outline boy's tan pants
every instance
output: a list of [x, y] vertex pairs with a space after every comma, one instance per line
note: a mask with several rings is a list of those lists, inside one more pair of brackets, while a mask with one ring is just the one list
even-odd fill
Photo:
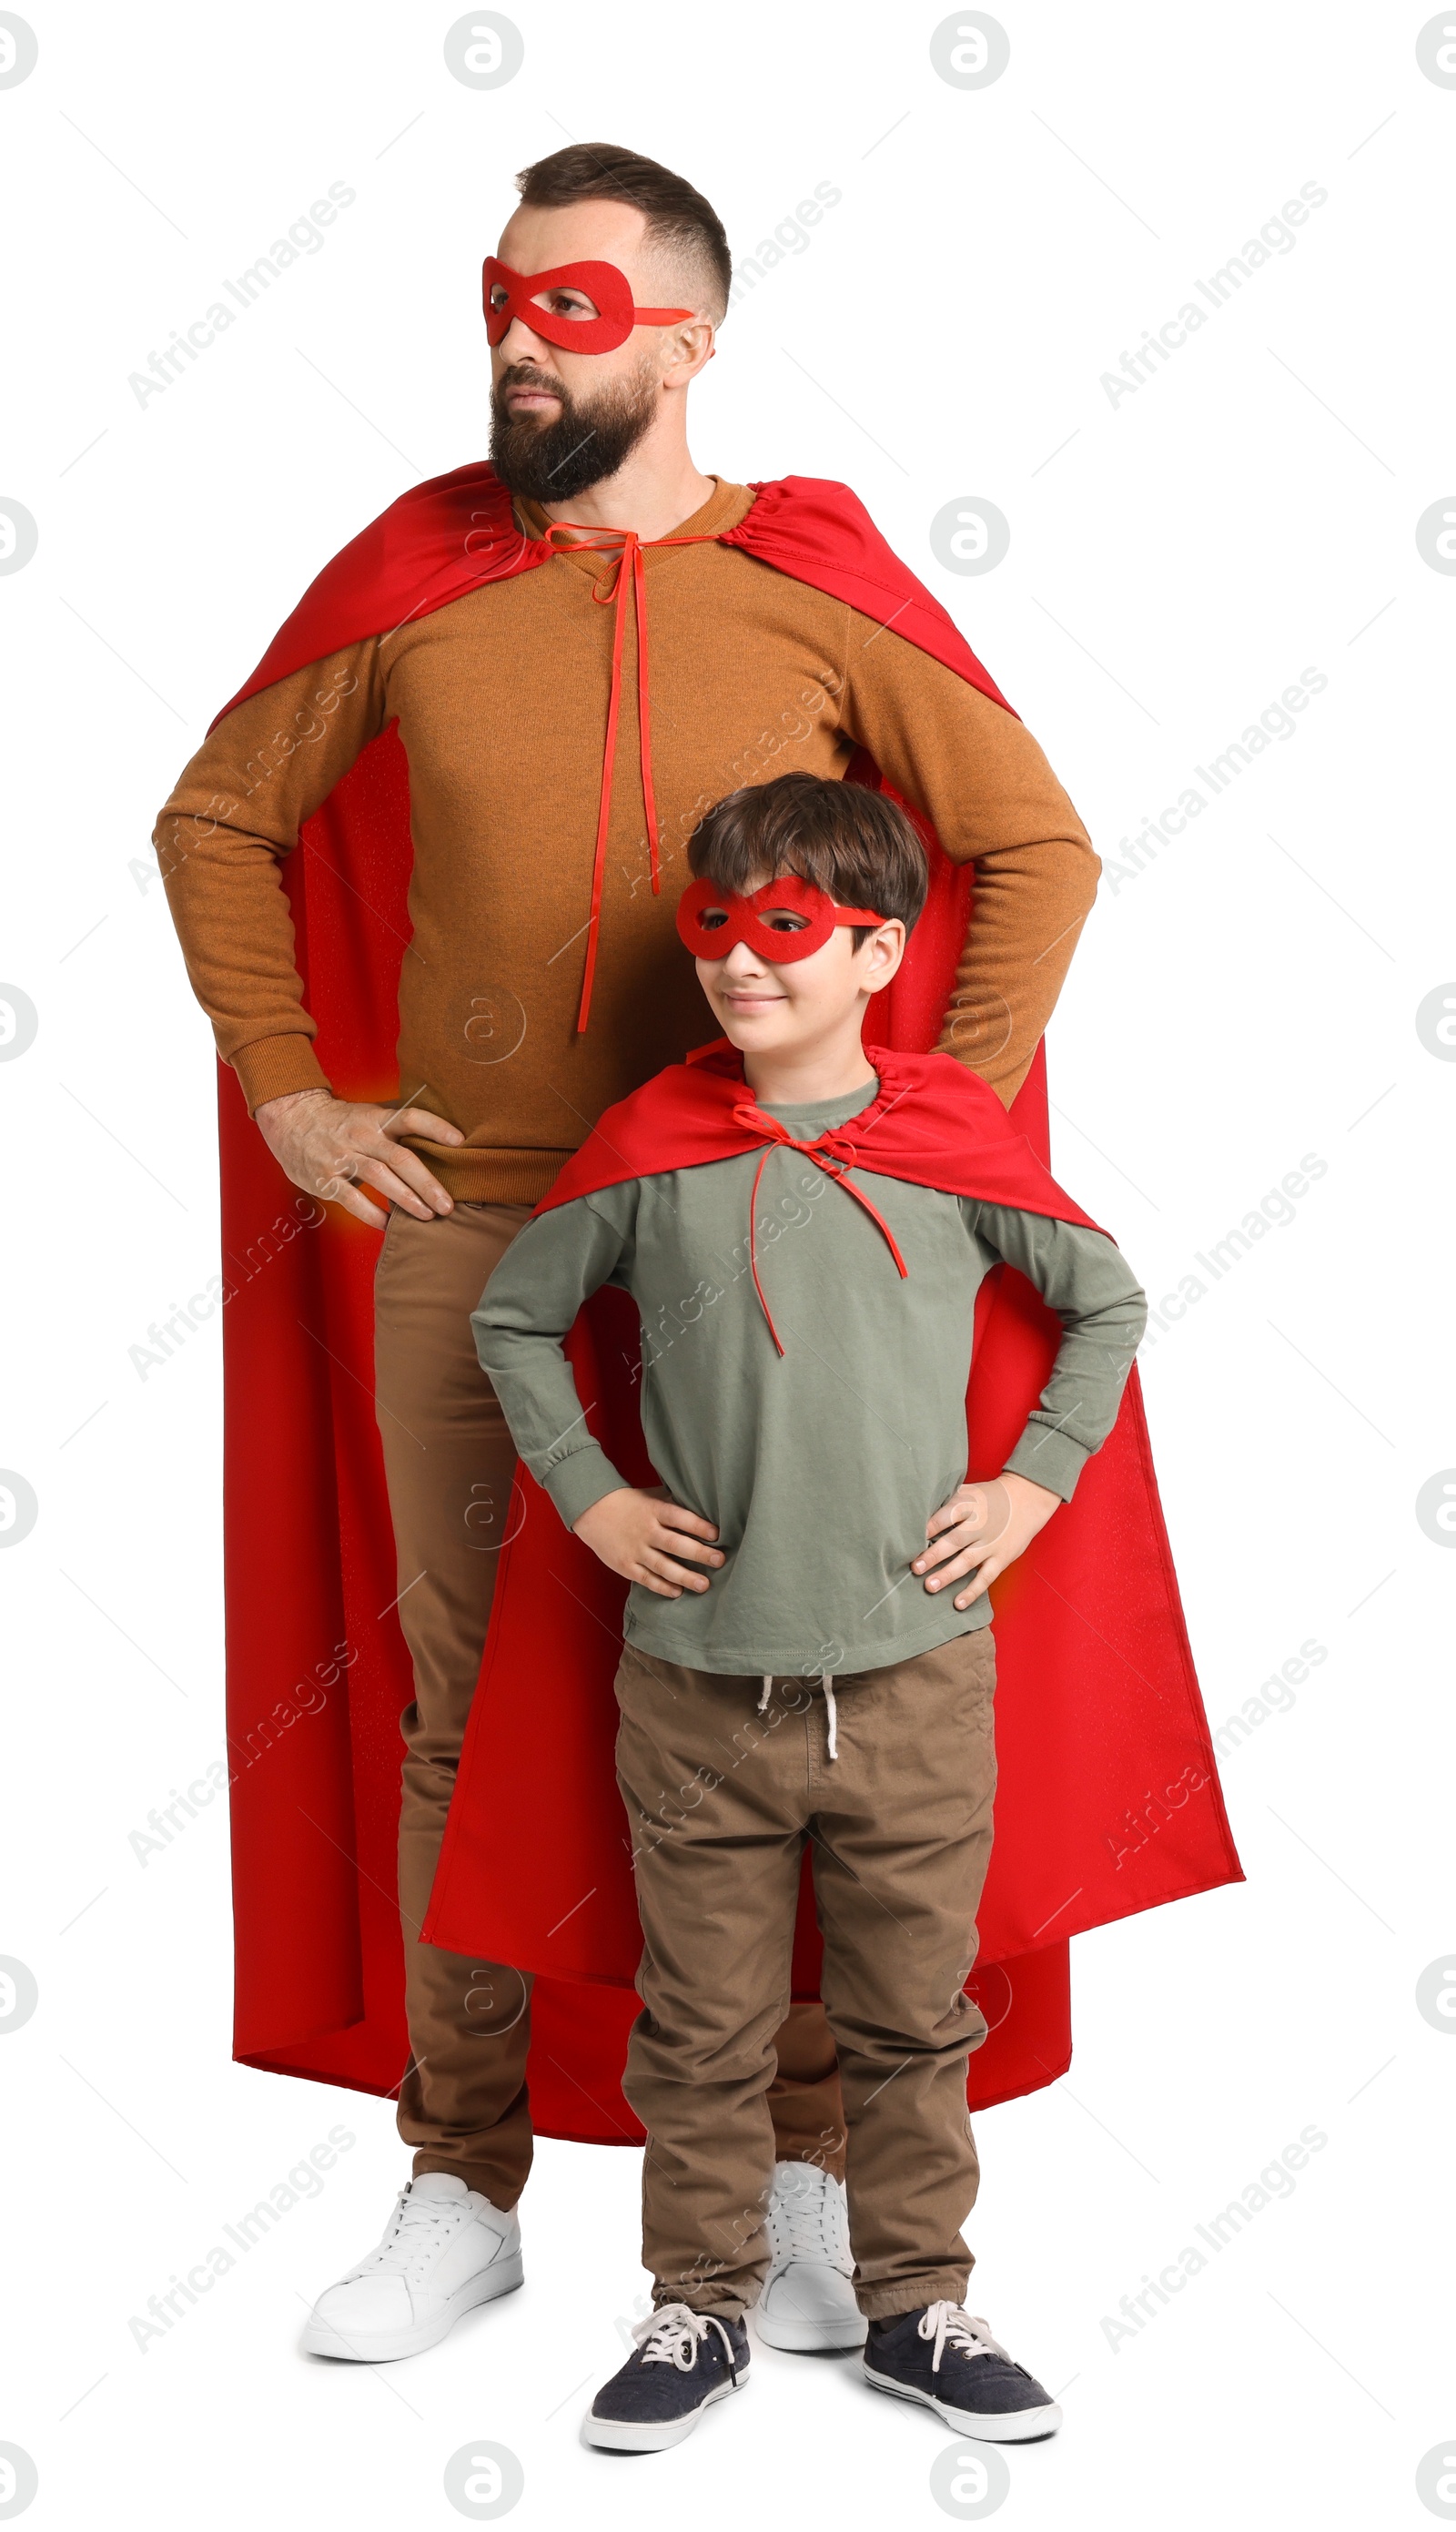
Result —
[[962, 1990], [976, 1956], [975, 1921], [990, 1853], [994, 1776], [992, 1634], [985, 1627], [909, 1661], [835, 1681], [838, 1757], [828, 1757], [826, 1698], [817, 1682], [778, 1678], [760, 1714], [761, 1679], [713, 1676], [656, 1660], [627, 1645], [617, 1676], [619, 1777], [631, 1823], [644, 1945], [624, 2091], [648, 2132], [644, 2173], [644, 2255], [658, 2297], [737, 2316], [756, 2300], [769, 2260], [762, 2222], [776, 2152], [768, 2100], [788, 1987], [803, 1848], [810, 1842], [824, 1954], [820, 1988], [838, 2058], [848, 2128], [847, 2183], [858, 2303], [873, 2319], [965, 2293], [971, 2261], [959, 2229], [976, 2197], [979, 2169], [965, 2100], [968, 2051], [985, 2037], [985, 2020]]
[[[397, 1553], [400, 1621], [415, 1668], [416, 1698], [401, 1718], [406, 1745], [398, 1866], [411, 2059], [399, 2096], [399, 2131], [415, 2151], [414, 2169], [455, 2172], [505, 2210], [516, 2204], [531, 2166], [532, 2134], [526, 2083], [530, 1982], [513, 1969], [446, 1952], [419, 1941], [483, 1646], [500, 1547], [506, 1534], [515, 1450], [502, 1412], [476, 1359], [469, 1319], [490, 1273], [531, 1213], [525, 1206], [458, 1204], [451, 1214], [423, 1224], [395, 1212], [384, 1237], [375, 1285], [377, 1412]], [[833, 2043], [820, 2006], [799, 2005], [779, 2029], [771, 2104], [777, 2156], [844, 2171], [844, 2126]]]

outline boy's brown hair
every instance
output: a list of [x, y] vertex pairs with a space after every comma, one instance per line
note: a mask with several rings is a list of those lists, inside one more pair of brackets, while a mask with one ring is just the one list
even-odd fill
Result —
[[[820, 888], [842, 905], [871, 908], [882, 918], [899, 917], [909, 934], [923, 909], [929, 882], [925, 849], [904, 810], [882, 794], [856, 783], [796, 772], [729, 793], [708, 811], [690, 839], [687, 856], [695, 878], [707, 878], [730, 893], [746, 894], [765, 881], [793, 873]], [[869, 937], [869, 927], [854, 926], [854, 949]]]

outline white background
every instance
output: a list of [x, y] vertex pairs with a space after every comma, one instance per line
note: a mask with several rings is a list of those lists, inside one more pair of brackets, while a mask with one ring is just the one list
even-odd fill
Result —
[[[0, 1461], [35, 1489], [37, 1523], [0, 1558], [10, 1700], [3, 1950], [34, 1973], [39, 2008], [0, 2041], [10, 2121], [1, 2433], [38, 2465], [35, 2523], [452, 2523], [444, 2464], [480, 2437], [521, 2456], [520, 2522], [935, 2522], [936, 2422], [864, 2390], [851, 2364], [759, 2354], [753, 2386], [673, 2455], [626, 2464], [583, 2451], [576, 2423], [637, 2306], [636, 2155], [546, 2144], [524, 2206], [530, 2282], [420, 2360], [381, 2371], [307, 2362], [295, 2350], [306, 2302], [375, 2238], [404, 2166], [388, 2104], [230, 2065], [226, 1834], [220, 1804], [142, 1866], [129, 1834], [222, 1750], [217, 1322], [143, 1380], [128, 1351], [216, 1266], [213, 1069], [146, 844], [174, 775], [322, 560], [410, 483], [483, 453], [487, 368], [477, 282], [521, 166], [572, 137], [624, 141], [691, 174], [746, 253], [823, 181], [844, 198], [734, 309], [695, 404], [698, 462], [738, 481], [795, 470], [845, 478], [956, 617], [1048, 750], [1107, 860], [1309, 666], [1327, 686], [1177, 840], [1100, 893], [1050, 1034], [1055, 1165], [1158, 1297], [1195, 1273], [1206, 1287], [1146, 1354], [1153, 1441], [1211, 1723], [1221, 1726], [1307, 1639], [1326, 1656], [1223, 1765], [1248, 1882], [1079, 1941], [1071, 2080], [984, 2117], [972, 2304], [1065, 2401], [1062, 2437], [1011, 2454], [1007, 2525], [1420, 2525], [1417, 2464], [1456, 2429], [1445, 2204], [1456, 2036], [1417, 2011], [1418, 1976], [1452, 1953], [1449, 1553], [1417, 1524], [1417, 1490], [1455, 1461], [1444, 1190], [1456, 1071], [1417, 1036], [1417, 1006], [1456, 971], [1434, 728], [1448, 702], [1455, 581], [1421, 557], [1415, 522], [1451, 490], [1448, 225], [1456, 96], [1420, 70], [1418, 7], [1005, 5], [1010, 67], [970, 92], [931, 68], [938, 10], [517, 6], [525, 67], [498, 90], [467, 88], [444, 66], [451, 8], [29, 6], [39, 65], [0, 97], [8, 403], [0, 489], [39, 523], [35, 558], [0, 583], [9, 858], [2, 974], [38, 1011], [34, 1045], [0, 1066], [7, 1202]], [[128, 2324], [341, 2118], [358, 2139], [322, 2189], [144, 2352]], [[127, 379], [337, 180], [358, 198], [308, 256], [164, 392], [140, 405]], [[1329, 199], [1151, 378], [1113, 405], [1099, 379], [1309, 182]], [[1115, 2346], [1102, 2324], [1308, 2125], [1328, 2138], [1293, 2190]], [[954, 499], [994, 501], [1012, 526], [1008, 556], [981, 578], [940, 567], [928, 523]], [[1194, 1263], [1310, 1153], [1325, 1174], [1217, 1284]]]

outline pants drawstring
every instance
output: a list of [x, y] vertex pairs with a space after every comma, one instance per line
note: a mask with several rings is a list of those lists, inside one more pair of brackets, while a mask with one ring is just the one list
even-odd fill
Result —
[[[819, 1681], [825, 1699], [827, 1727], [827, 1756], [832, 1761], [837, 1761], [837, 1711], [831, 1675], [826, 1672], [819, 1675]], [[756, 1710], [760, 1715], [766, 1711], [772, 1694], [773, 1674], [763, 1674], [762, 1687]]]

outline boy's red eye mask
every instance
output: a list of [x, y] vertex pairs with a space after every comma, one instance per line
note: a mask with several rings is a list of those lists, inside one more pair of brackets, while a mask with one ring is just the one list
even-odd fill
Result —
[[[838, 926], [876, 926], [886, 918], [870, 910], [842, 906], [820, 888], [793, 873], [766, 883], [747, 896], [724, 892], [706, 877], [689, 886], [679, 903], [676, 920], [680, 938], [696, 957], [714, 961], [724, 958], [739, 941], [772, 963], [792, 963], [809, 956], [824, 945]], [[802, 929], [775, 929], [768, 918], [781, 914], [802, 918]]]
[[[483, 261], [482, 296], [488, 341], [493, 348], [503, 339], [513, 319], [519, 316], [532, 330], [560, 349], [598, 355], [619, 347], [639, 324], [664, 325], [692, 316], [690, 309], [635, 308], [631, 286], [620, 268], [606, 261], [581, 260], [525, 277], [492, 256]], [[536, 304], [540, 296], [557, 289], [576, 289], [592, 302], [598, 313], [593, 316], [565, 315]]]

